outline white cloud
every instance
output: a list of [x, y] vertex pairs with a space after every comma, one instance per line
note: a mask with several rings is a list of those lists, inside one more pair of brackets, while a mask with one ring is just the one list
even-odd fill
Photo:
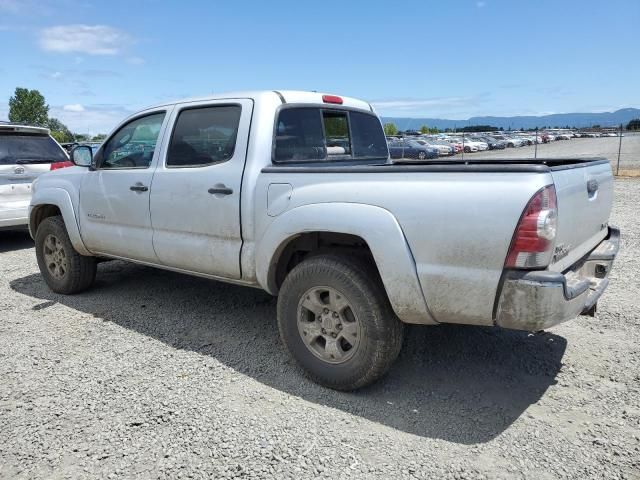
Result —
[[55, 71], [50, 74], [50, 78], [56, 80], [62, 77], [63, 73], [59, 71]]
[[445, 97], [441, 98], [421, 99], [395, 99], [375, 101], [371, 102], [376, 109], [412, 110], [418, 109], [424, 107], [437, 107], [462, 105], [471, 101], [473, 99], [466, 97]]
[[143, 58], [136, 56], [131, 56], [126, 59], [127, 63], [131, 64], [132, 65], [141, 65], [145, 63], [145, 61]]
[[46, 51], [69, 53], [73, 52], [91, 55], [116, 55], [121, 53], [132, 40], [127, 33], [112, 27], [104, 25], [87, 25], [77, 24], [75, 25], [61, 25], [43, 29], [40, 33], [39, 43], [42, 49]]
[[[92, 105], [69, 105], [59, 106], [53, 105], [50, 110], [50, 116], [57, 118], [69, 127], [73, 132], [94, 134], [101, 133], [108, 133], [118, 124], [133, 112], [130, 108], [121, 105], [103, 104], [94, 104]], [[69, 109], [70, 106], [75, 107], [81, 106], [81, 109]]]
[[63, 110], [69, 112], [84, 112], [85, 110], [84, 106], [80, 104], [69, 104], [63, 106]]

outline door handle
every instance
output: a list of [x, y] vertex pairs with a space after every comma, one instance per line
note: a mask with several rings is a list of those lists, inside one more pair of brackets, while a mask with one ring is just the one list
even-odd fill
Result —
[[130, 190], [138, 192], [144, 192], [148, 191], [148, 187], [139, 182], [138, 182], [134, 185], [130, 186]]
[[216, 186], [208, 189], [208, 193], [210, 194], [214, 194], [229, 195], [233, 193], [233, 189], [230, 188], [223, 185], [221, 186]]

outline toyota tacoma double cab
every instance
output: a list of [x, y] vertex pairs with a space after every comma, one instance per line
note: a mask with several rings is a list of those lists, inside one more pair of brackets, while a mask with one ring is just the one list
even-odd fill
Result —
[[538, 331], [594, 311], [619, 247], [619, 231], [608, 224], [612, 204], [613, 176], [607, 159], [456, 160], [392, 163], [380, 119], [366, 101], [314, 92], [266, 91], [229, 94], [162, 104], [135, 114], [120, 124], [95, 153], [81, 145], [71, 152], [75, 166], [44, 174], [34, 183], [28, 225], [35, 240], [37, 261], [45, 282], [55, 292], [72, 295], [92, 286], [98, 260], [119, 259], [221, 281], [260, 288], [277, 297], [277, 321], [283, 344], [313, 380], [334, 389], [353, 390], [372, 383], [388, 371], [401, 349], [405, 324], [435, 325], [449, 323]]

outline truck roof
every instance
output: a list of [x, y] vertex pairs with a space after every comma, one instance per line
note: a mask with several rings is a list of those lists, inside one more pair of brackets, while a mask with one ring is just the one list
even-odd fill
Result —
[[[162, 103], [148, 108], [153, 108], [170, 105], [200, 101], [246, 98], [257, 100], [263, 97], [274, 96], [278, 96], [283, 103], [290, 103], [301, 104], [299, 103], [317, 104], [330, 103], [323, 101], [323, 96], [335, 96], [337, 95], [324, 92], [308, 91], [282, 90], [261, 90], [257, 91], [249, 91], [229, 92], [218, 94], [213, 94], [200, 97], [188, 98], [172, 101]], [[372, 106], [368, 102], [349, 97], [339, 95], [338, 97], [342, 100], [342, 106], [374, 111]]]

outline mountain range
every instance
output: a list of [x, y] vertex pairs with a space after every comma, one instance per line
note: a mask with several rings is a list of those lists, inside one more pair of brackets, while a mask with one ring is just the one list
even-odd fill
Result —
[[421, 126], [436, 127], [441, 130], [458, 128], [475, 125], [490, 125], [497, 128], [510, 129], [524, 129], [548, 127], [548, 128], [569, 126], [579, 128], [590, 127], [596, 125], [603, 127], [615, 127], [621, 124], [625, 125], [634, 118], [640, 118], [640, 109], [634, 108], [626, 108], [611, 112], [587, 113], [565, 113], [540, 116], [514, 116], [510, 117], [488, 116], [473, 117], [466, 120], [453, 120], [433, 118], [420, 118], [382, 117], [383, 123], [394, 123], [399, 130], [418, 130]]

